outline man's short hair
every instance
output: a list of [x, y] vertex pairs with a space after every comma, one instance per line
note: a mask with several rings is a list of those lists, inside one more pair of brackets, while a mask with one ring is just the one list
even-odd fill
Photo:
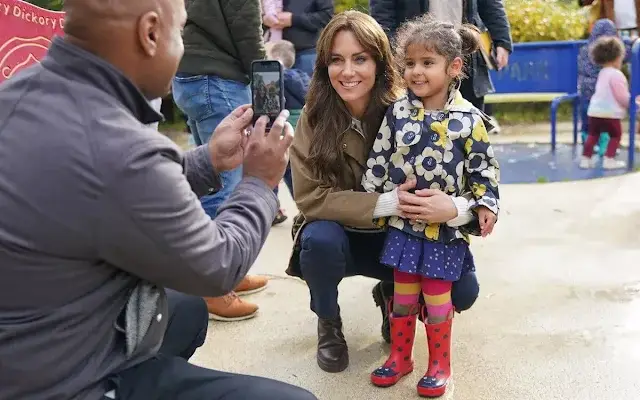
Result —
[[266, 46], [268, 57], [272, 59], [279, 60], [283, 64], [285, 68], [290, 68], [294, 65], [295, 61], [295, 48], [293, 44], [289, 41], [285, 40], [278, 40], [280, 41], [270, 42]]

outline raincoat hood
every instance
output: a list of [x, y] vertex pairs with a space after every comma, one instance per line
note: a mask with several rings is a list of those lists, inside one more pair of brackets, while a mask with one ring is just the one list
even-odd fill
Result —
[[591, 34], [589, 38], [589, 43], [593, 42], [600, 37], [605, 36], [617, 36], [617, 30], [615, 24], [611, 20], [607, 19], [600, 19], [595, 22]]

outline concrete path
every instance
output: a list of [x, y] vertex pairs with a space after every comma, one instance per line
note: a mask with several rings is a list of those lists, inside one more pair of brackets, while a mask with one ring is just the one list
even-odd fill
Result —
[[[620, 177], [570, 183], [502, 186], [503, 210], [494, 235], [487, 239], [476, 239], [473, 243], [481, 286], [481, 296], [474, 308], [456, 317], [454, 325], [454, 348], [455, 388], [452, 398], [463, 400], [640, 399], [640, 380], [637, 370], [640, 358], [640, 173]], [[249, 298], [261, 305], [260, 315], [253, 320], [235, 323], [211, 323], [206, 345], [193, 358], [194, 363], [213, 368], [270, 377], [308, 388], [322, 400], [363, 399], [416, 399], [415, 386], [426, 367], [427, 355], [423, 330], [418, 331], [415, 353], [417, 370], [396, 386], [385, 390], [371, 387], [367, 374], [387, 358], [388, 346], [382, 342], [379, 331], [380, 315], [371, 298], [370, 291], [375, 282], [365, 278], [349, 278], [340, 285], [340, 300], [351, 359], [350, 367], [342, 374], [326, 374], [315, 363], [316, 319], [308, 308], [309, 296], [305, 284], [283, 274], [291, 246], [290, 223], [274, 228], [262, 253], [252, 272], [274, 276], [268, 289]], [[289, 214], [294, 215], [295, 207], [283, 188], [281, 196]]]
[[[493, 236], [486, 239], [475, 239], [472, 244], [481, 283], [481, 295], [475, 307], [455, 318], [453, 358], [455, 371], [455, 389], [447, 398], [461, 400], [640, 400], [640, 376], [637, 371], [640, 359], [640, 173], [585, 181], [539, 184], [501, 185], [502, 213]], [[260, 315], [252, 320], [234, 323], [211, 322], [206, 344], [191, 359], [195, 364], [227, 371], [265, 376], [305, 387], [322, 400], [416, 399], [415, 385], [426, 369], [427, 352], [423, 329], [418, 332], [415, 350], [416, 370], [393, 388], [379, 389], [369, 384], [369, 373], [386, 359], [389, 347], [380, 338], [380, 315], [369, 293], [376, 281], [360, 277], [346, 279], [340, 286], [340, 301], [351, 358], [350, 368], [339, 374], [326, 374], [315, 363], [316, 335], [316, 318], [308, 309], [309, 297], [305, 282], [284, 275], [291, 246], [290, 220], [273, 229], [252, 273], [271, 275], [273, 279], [266, 290], [248, 298], [261, 306]], [[511, 130], [491, 139], [495, 143], [518, 142], [544, 142], [549, 137], [541, 124]], [[283, 185], [280, 198], [291, 216], [295, 214], [295, 206]], [[570, 141], [570, 132], [564, 127], [560, 142]]]

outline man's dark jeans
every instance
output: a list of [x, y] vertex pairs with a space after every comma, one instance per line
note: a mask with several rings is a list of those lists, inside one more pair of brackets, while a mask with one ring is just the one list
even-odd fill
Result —
[[[208, 314], [206, 304], [202, 298], [187, 295], [172, 291], [167, 291], [169, 304], [169, 321], [163, 344], [157, 356], [117, 375], [112, 379], [117, 388], [116, 400], [147, 400], [162, 399], [199, 400], [203, 399], [212, 400], [220, 399], [231, 400], [257, 399], [312, 400], [317, 399], [314, 395], [300, 388], [284, 383], [264, 378], [220, 372], [192, 365], [187, 361], [204, 342], [208, 324]], [[224, 354], [221, 348], [221, 357], [233, 357], [233, 354]]]
[[[378, 257], [385, 241], [385, 233], [365, 233], [346, 230], [342, 225], [332, 221], [314, 221], [305, 226], [301, 234], [301, 241], [300, 266], [303, 277], [308, 285], [311, 296], [311, 308], [320, 318], [329, 319], [337, 317], [339, 312], [338, 301], [338, 285], [343, 278], [358, 275], [369, 277], [384, 281], [393, 281], [393, 269], [379, 263]], [[453, 304], [457, 311], [463, 311], [469, 309], [477, 299], [479, 290], [475, 273], [469, 273], [453, 284], [452, 295]]]

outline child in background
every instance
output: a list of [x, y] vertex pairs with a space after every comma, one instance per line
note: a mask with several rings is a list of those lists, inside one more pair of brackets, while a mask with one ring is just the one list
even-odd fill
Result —
[[[283, 8], [283, 0], [262, 0], [262, 5], [264, 17], [265, 21], [269, 21], [271, 25], [272, 24], [278, 23], [278, 13], [282, 12]], [[264, 38], [265, 42], [277, 41], [282, 39], [282, 30], [275, 28], [269, 28], [265, 33]]]
[[289, 121], [295, 128], [301, 111], [305, 104], [305, 100], [308, 90], [310, 82], [310, 78], [307, 73], [299, 69], [292, 68], [295, 62], [296, 53], [293, 43], [284, 40], [267, 43], [266, 47], [268, 58], [280, 61], [284, 68], [283, 77], [284, 75], [284, 88], [285, 106], [291, 113]]
[[[580, 49], [578, 60], [578, 91], [580, 95], [580, 103], [582, 127], [581, 128], [583, 144], [586, 141], [589, 131], [587, 110], [591, 99], [595, 90], [597, 80], [601, 67], [592, 61], [590, 53], [591, 46], [597, 40], [602, 37], [617, 37], [617, 30], [615, 25], [610, 19], [600, 19], [595, 22], [588, 40], [588, 44]], [[609, 140], [609, 134], [602, 134], [598, 146], [600, 155], [604, 155], [604, 152]], [[631, 53], [631, 47], [634, 41], [625, 40], [625, 62]]]
[[626, 116], [626, 111], [629, 105], [630, 97], [627, 79], [620, 70], [625, 56], [625, 47], [621, 39], [615, 36], [603, 36], [596, 40], [590, 47], [591, 56], [594, 63], [601, 67], [595, 87], [595, 91], [592, 97], [587, 111], [588, 117], [588, 137], [584, 144], [583, 153], [579, 168], [591, 168], [595, 165], [594, 148], [603, 132], [607, 132], [610, 138], [603, 160], [603, 168], [608, 169], [625, 168], [625, 162], [614, 159], [619, 146], [622, 134], [621, 120]]
[[[464, 59], [479, 48], [480, 32], [471, 25], [457, 27], [450, 23], [433, 20], [428, 14], [403, 25], [397, 33], [397, 55], [409, 93], [388, 108], [373, 145], [361, 183], [366, 191], [390, 192], [408, 180], [416, 180], [416, 190], [437, 189], [454, 196], [472, 190], [471, 208], [478, 216], [482, 237], [490, 233], [496, 221], [499, 208], [498, 179], [499, 169], [480, 111], [461, 96], [459, 89], [463, 75]], [[372, 384], [385, 388], [394, 385], [414, 368], [412, 356], [420, 294], [424, 296], [425, 308], [421, 310], [425, 322], [429, 352], [428, 370], [417, 386], [419, 396], [438, 397], [445, 393], [451, 378], [451, 332], [454, 309], [451, 300], [452, 285], [463, 273], [475, 270], [467, 233], [447, 224], [430, 223], [411, 215], [389, 217], [387, 236], [379, 262], [394, 269], [394, 287], [393, 310], [389, 317], [391, 328], [391, 353], [386, 363], [371, 373]]]
[[[296, 126], [301, 112], [304, 105], [310, 82], [310, 78], [307, 73], [301, 70], [292, 68], [295, 62], [295, 50], [294, 46], [290, 41], [283, 40], [269, 42], [265, 46], [267, 54], [267, 58], [280, 61], [284, 68], [283, 75], [283, 80], [285, 104], [285, 108], [290, 111], [289, 121], [294, 128]], [[293, 187], [290, 166], [287, 166], [284, 179], [291, 194], [293, 197]], [[280, 210], [273, 225], [281, 223], [287, 218], [283, 210]], [[276, 188], [274, 193], [278, 194], [278, 188]]]

